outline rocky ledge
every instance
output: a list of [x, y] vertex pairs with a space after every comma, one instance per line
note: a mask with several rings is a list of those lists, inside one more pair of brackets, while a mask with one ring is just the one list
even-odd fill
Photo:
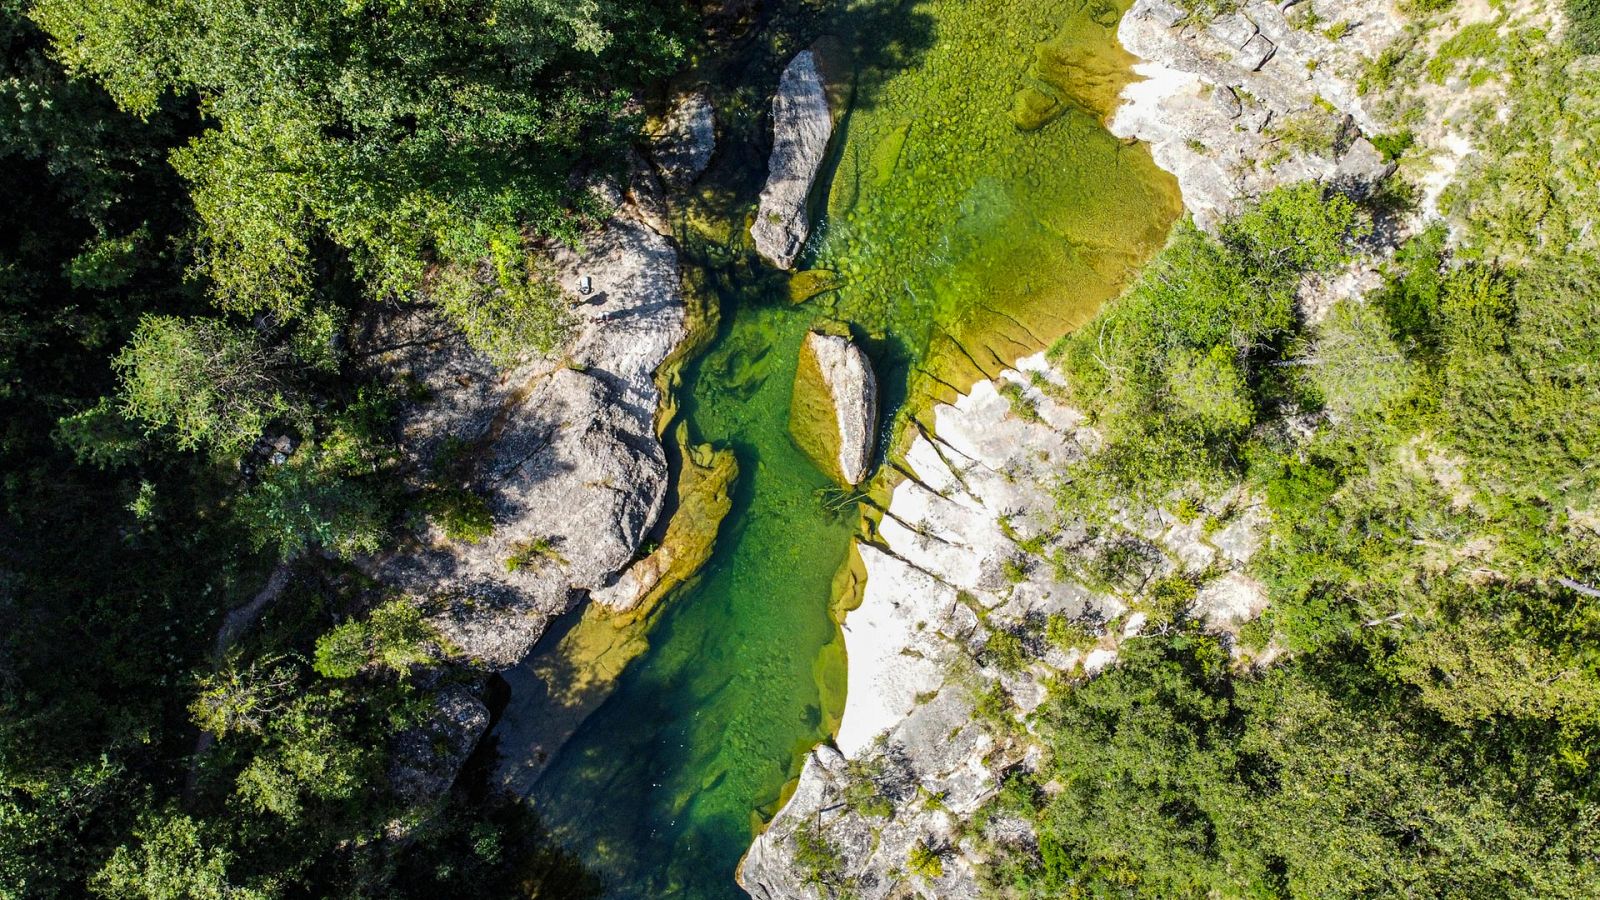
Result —
[[[905, 470], [873, 538], [856, 544], [866, 582], [861, 602], [843, 626], [850, 667], [850, 688], [836, 743], [816, 748], [807, 758], [796, 792], [750, 849], [740, 871], [740, 883], [758, 900], [823, 897], [834, 888], [848, 888], [864, 899], [898, 896], [909, 887], [939, 898], [978, 897], [983, 841], [1005, 836], [975, 832], [969, 820], [996, 791], [1004, 774], [1033, 760], [1021, 717], [1042, 702], [1047, 678], [1088, 676], [1114, 661], [1118, 642], [1141, 631], [1149, 615], [1142, 587], [1178, 573], [1204, 582], [1193, 599], [1193, 613], [1224, 633], [1261, 611], [1264, 592], [1241, 571], [1254, 550], [1259, 517], [1248, 497], [1214, 498], [1215, 516], [1180, 519], [1168, 513], [1120, 517], [1112, 528], [1095, 527], [1059, 513], [1047, 487], [1099, 443], [1078, 412], [1060, 402], [1061, 384], [1042, 357], [1032, 357], [955, 402], [934, 408], [932, 426], [920, 429], [906, 455]], [[1126, 556], [1131, 546], [1142, 570], [1123, 585], [1097, 583], [1055, 560], [1078, 560], [1086, 569], [1112, 549]], [[938, 854], [937, 875], [907, 864], [915, 849]]]
[[874, 457], [878, 412], [878, 389], [872, 366], [864, 351], [847, 337], [811, 331], [802, 345], [796, 373], [789, 425], [796, 442], [818, 467], [846, 486], [855, 486], [866, 480]]
[[1229, 13], [1204, 22], [1167, 0], [1138, 0], [1119, 26], [1118, 37], [1124, 47], [1143, 61], [1133, 67], [1144, 79], [1124, 91], [1125, 103], [1109, 122], [1112, 133], [1149, 142], [1157, 164], [1177, 176], [1187, 208], [1204, 228], [1239, 210], [1245, 199], [1284, 184], [1315, 178], [1358, 195], [1371, 189], [1394, 169], [1367, 137], [1381, 132], [1380, 122], [1357, 85], [1367, 60], [1378, 55], [1403, 29], [1386, 0], [1357, 0], [1339, 5], [1340, 20], [1354, 24], [1344, 30], [1297, 28], [1289, 22], [1292, 5], [1246, 0]]
[[511, 667], [526, 655], [552, 618], [568, 610], [585, 592], [605, 587], [633, 558], [662, 511], [668, 480], [668, 462], [655, 430], [661, 396], [654, 375], [688, 334], [676, 251], [667, 239], [645, 224], [638, 205], [618, 200], [617, 213], [584, 239], [582, 253], [563, 248], [553, 252], [554, 274], [569, 299], [576, 335], [562, 357], [532, 359], [510, 371], [501, 371], [424, 308], [403, 309], [382, 324], [375, 342], [388, 348], [373, 361], [424, 398], [401, 412], [402, 447], [418, 468], [444, 489], [470, 492], [481, 499], [493, 520], [493, 533], [475, 540], [451, 539], [436, 522], [423, 526], [409, 550], [371, 561], [369, 568], [378, 578], [418, 599], [455, 649], [472, 664], [489, 670]]
[[767, 182], [761, 194], [759, 208], [750, 230], [758, 253], [779, 269], [789, 269], [804, 247], [810, 231], [809, 200], [811, 189], [823, 162], [834, 127], [826, 87], [815, 53], [808, 49], [798, 54], [784, 71], [772, 107], [774, 135]]

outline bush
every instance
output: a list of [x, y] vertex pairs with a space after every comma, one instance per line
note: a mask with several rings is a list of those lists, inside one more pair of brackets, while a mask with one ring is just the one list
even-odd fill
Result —
[[926, 879], [936, 879], [942, 877], [944, 873], [943, 857], [939, 851], [931, 846], [925, 841], [918, 841], [909, 852], [907, 862], [907, 869], [913, 874]]
[[1566, 0], [1565, 7], [1568, 23], [1567, 39], [1578, 52], [1584, 54], [1600, 53], [1600, 0]]
[[392, 600], [374, 609], [366, 620], [352, 619], [333, 629], [317, 639], [314, 662], [315, 670], [324, 677], [343, 679], [353, 677], [370, 664], [404, 674], [412, 666], [432, 659], [430, 649], [440, 641], [437, 631], [425, 622], [416, 606], [406, 600]]
[[984, 652], [987, 661], [1003, 672], [1012, 673], [1020, 672], [1028, 665], [1029, 657], [1026, 646], [1020, 637], [1008, 631], [997, 629], [991, 633], [985, 641]]

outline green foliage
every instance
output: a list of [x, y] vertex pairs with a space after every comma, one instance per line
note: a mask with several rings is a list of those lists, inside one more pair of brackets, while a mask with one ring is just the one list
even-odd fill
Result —
[[1371, 136], [1370, 140], [1374, 147], [1383, 155], [1385, 159], [1392, 162], [1402, 157], [1415, 143], [1415, 135], [1410, 129], [1403, 129], [1399, 131]]
[[1600, 136], [1600, 68], [1573, 64], [1571, 47], [1553, 46], [1523, 32], [1514, 32], [1501, 39], [1510, 85], [1507, 114], [1487, 119], [1480, 141], [1486, 150], [1444, 196], [1448, 209], [1465, 227], [1464, 242], [1472, 254], [1503, 264], [1526, 265], [1541, 255], [1590, 254], [1600, 251], [1600, 231], [1595, 222], [1600, 213], [1600, 180], [1593, 178], [1592, 155]]
[[989, 634], [984, 646], [984, 655], [987, 662], [1004, 672], [1012, 673], [1019, 672], [1027, 666], [1030, 658], [1026, 646], [1020, 637], [1005, 629], [996, 629]]
[[[568, 185], [567, 174], [586, 152], [609, 153], [634, 125], [622, 112], [625, 88], [670, 69], [682, 55], [672, 5], [640, 0], [607, 0], [572, 6], [536, 0], [501, 0], [486, 7], [458, 2], [417, 6], [382, 3], [243, 3], [238, 0], [96, 0], [86, 3], [43, 0], [32, 11], [70, 68], [97, 77], [125, 109], [148, 116], [167, 93], [203, 95], [210, 127], [173, 155], [173, 164], [190, 183], [205, 245], [203, 261], [219, 303], [233, 310], [291, 316], [310, 308], [326, 241], [339, 248], [373, 297], [404, 297], [424, 287], [434, 265], [444, 307], [481, 347], [499, 356], [551, 341], [559, 325], [558, 307], [528, 279], [525, 230], [571, 237], [575, 223], [570, 204], [583, 198]], [[493, 260], [487, 284], [477, 285], [478, 260]]]
[[1054, 613], [1049, 616], [1046, 623], [1046, 637], [1049, 642], [1066, 653], [1074, 650], [1086, 651], [1096, 645], [1099, 637], [1095, 630], [1081, 622], [1075, 621], [1062, 613]]
[[538, 568], [552, 562], [563, 566], [567, 564], [567, 560], [556, 548], [554, 541], [547, 537], [520, 540], [512, 545], [512, 552], [505, 562], [507, 571], [513, 573]]
[[1012, 381], [1005, 381], [1000, 384], [999, 391], [1002, 396], [1006, 398], [1014, 415], [1026, 422], [1040, 422], [1041, 418], [1035, 400], [1027, 395], [1022, 385]]
[[252, 332], [231, 328], [216, 320], [146, 316], [131, 341], [113, 363], [121, 378], [124, 407], [129, 416], [145, 423], [150, 429], [171, 429], [180, 448], [212, 448], [223, 453], [237, 453], [257, 439], [270, 421], [296, 412], [282, 377], [285, 360]]
[[1352, 202], [1339, 195], [1327, 196], [1313, 183], [1276, 190], [1242, 216], [1223, 225], [1216, 239], [1184, 224], [1130, 290], [1107, 306], [1097, 319], [1056, 346], [1054, 353], [1068, 378], [1075, 399], [1095, 415], [1109, 446], [1076, 472], [1062, 502], [1073, 506], [1123, 490], [1157, 496], [1187, 483], [1206, 483], [1238, 470], [1240, 443], [1260, 414], [1252, 386], [1275, 377], [1268, 364], [1282, 356], [1294, 326], [1293, 295], [1302, 275], [1338, 266], [1369, 228]]
[[263, 900], [276, 892], [242, 887], [227, 873], [234, 856], [230, 852], [206, 841], [201, 824], [180, 813], [147, 816], [135, 832], [136, 846], [119, 846], [106, 866], [97, 873], [91, 885], [97, 894], [117, 900]]
[[1378, 412], [1406, 397], [1413, 388], [1411, 367], [1392, 335], [1390, 326], [1381, 309], [1366, 302], [1345, 299], [1336, 304], [1320, 327], [1307, 360], [1310, 383], [1316, 388], [1328, 410], [1342, 418]]
[[1585, 54], [1600, 53], [1600, 0], [1566, 0], [1564, 7], [1568, 23], [1567, 40], [1578, 53]]
[[931, 846], [925, 841], [919, 841], [909, 850], [906, 866], [908, 871], [913, 874], [926, 879], [936, 879], [942, 877], [944, 873], [943, 855], [935, 848]]
[[809, 822], [794, 832], [795, 851], [793, 859], [805, 883], [833, 888], [842, 882], [843, 858], [838, 848], [831, 843], [818, 825]]
[[494, 530], [493, 518], [484, 499], [474, 492], [463, 489], [449, 489], [432, 493], [427, 498], [425, 504], [429, 514], [444, 531], [447, 539], [475, 544], [490, 536]]
[[1295, 663], [1258, 678], [1229, 678], [1226, 651], [1211, 637], [1180, 633], [1124, 643], [1119, 665], [1104, 676], [1053, 695], [1037, 715], [1048, 749], [1045, 776], [1064, 787], [1033, 815], [1040, 830], [1039, 855], [999, 861], [990, 877], [1007, 877], [1028, 896], [1372, 896], [1409, 890], [1503, 896], [1578, 896], [1594, 871], [1587, 855], [1600, 837], [1592, 824], [1574, 824], [1585, 803], [1548, 770], [1549, 748], [1535, 749], [1533, 759], [1501, 756], [1494, 737], [1473, 735], [1406, 706], [1373, 700], [1384, 695], [1383, 679], [1364, 674], [1358, 650], [1320, 665]]
[[1135, 606], [1148, 614], [1153, 623], [1159, 624], [1175, 622], [1183, 618], [1192, 606], [1198, 595], [1198, 586], [1192, 579], [1180, 574], [1173, 574], [1157, 580], [1150, 585]]
[[287, 702], [298, 687], [298, 671], [281, 656], [270, 656], [245, 661], [235, 654], [219, 670], [201, 676], [198, 685], [199, 691], [188, 708], [197, 726], [220, 739], [234, 733], [261, 734], [268, 719], [283, 711]]
[[1462, 62], [1477, 61], [1481, 65], [1470, 74], [1469, 82], [1475, 85], [1481, 83], [1495, 71], [1482, 63], [1488, 62], [1496, 57], [1500, 46], [1499, 22], [1478, 22], [1463, 27], [1442, 44], [1428, 63], [1426, 69], [1428, 80], [1436, 84], [1443, 84]]
[[437, 631], [423, 620], [421, 613], [415, 605], [405, 600], [392, 600], [373, 609], [367, 618], [346, 621], [317, 639], [314, 665], [318, 673], [326, 677], [341, 679], [351, 678], [371, 664], [405, 675], [411, 666], [427, 662], [432, 658], [430, 649], [440, 641]]

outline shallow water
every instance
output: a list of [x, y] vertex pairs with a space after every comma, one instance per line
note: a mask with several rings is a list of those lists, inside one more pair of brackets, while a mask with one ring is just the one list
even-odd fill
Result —
[[[733, 868], [809, 747], [828, 737], [842, 704], [843, 662], [838, 630], [829, 617], [831, 586], [856, 527], [855, 511], [829, 512], [838, 496], [789, 440], [787, 420], [797, 350], [806, 330], [826, 317], [848, 323], [873, 351], [884, 377], [889, 413], [923, 410], [930, 396], [960, 387], [1065, 333], [1092, 313], [1159, 244], [1177, 213], [1176, 190], [1140, 147], [1123, 146], [1101, 128], [1100, 119], [1125, 78], [1127, 60], [1113, 44], [1118, 6], [1038, 0], [936, 0], [888, 5], [893, 15], [871, 15], [870, 2], [848, 4], [835, 21], [861, 75], [841, 136], [834, 179], [822, 188], [828, 207], [807, 258], [848, 278], [845, 287], [798, 307], [788, 303], [785, 281], [751, 268], [741, 226], [711, 210], [746, 209], [755, 197], [748, 178], [712, 176], [696, 225], [684, 225], [689, 258], [705, 263], [704, 282], [724, 316], [715, 343], [685, 374], [682, 412], [697, 439], [735, 448], [742, 468], [734, 505], [711, 561], [698, 579], [675, 593], [645, 635], [649, 647], [625, 667], [611, 695], [552, 760], [530, 796], [556, 835], [601, 872], [615, 897], [739, 898]], [[1016, 116], [1034, 125], [1053, 100], [1068, 111], [1034, 131], [1019, 130]], [[729, 147], [719, 151], [723, 168], [761, 169]], [[833, 71], [850, 68], [847, 50], [832, 60]]]

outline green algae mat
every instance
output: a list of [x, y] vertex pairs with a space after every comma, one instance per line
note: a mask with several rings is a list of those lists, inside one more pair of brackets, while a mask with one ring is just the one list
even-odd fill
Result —
[[845, 672], [839, 633], [829, 615], [832, 579], [844, 563], [857, 522], [855, 510], [793, 444], [787, 425], [800, 342], [810, 328], [826, 320], [851, 327], [876, 357], [885, 386], [884, 423], [1046, 345], [1088, 318], [1159, 245], [1179, 210], [1175, 188], [1140, 147], [1116, 141], [1100, 125], [1127, 76], [1128, 59], [1115, 45], [1113, 27], [1125, 4], [935, 0], [921, 3], [848, 4], [820, 25], [840, 39], [825, 61], [832, 75], [854, 72], [853, 94], [817, 204], [826, 206], [803, 265], [814, 273], [790, 281], [752, 267], [742, 224], [716, 215], [733, 192], [753, 203], [750, 148], [719, 147], [724, 175], [685, 227], [686, 254], [723, 312], [717, 339], [686, 371], [680, 414], [695, 439], [733, 448], [741, 468], [730, 515], [705, 570], [668, 599], [644, 636], [649, 646], [618, 677], [611, 695], [553, 758], [529, 796], [554, 833], [606, 879], [609, 897], [742, 897], [732, 878], [736, 864], [812, 745], [830, 735], [842, 705]]

